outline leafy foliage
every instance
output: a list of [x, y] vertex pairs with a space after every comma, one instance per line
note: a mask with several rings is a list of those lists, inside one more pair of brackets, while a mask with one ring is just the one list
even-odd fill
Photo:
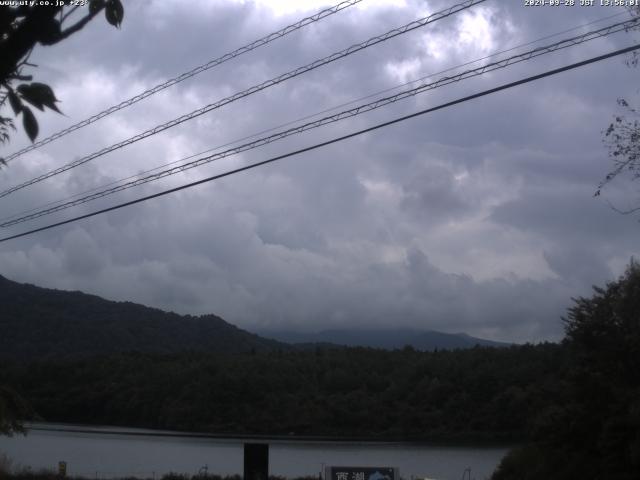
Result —
[[[634, 108], [623, 98], [618, 98], [618, 105], [626, 110], [626, 114], [616, 115], [604, 133], [603, 141], [609, 152], [609, 156], [613, 163], [613, 167], [598, 185], [594, 196], [599, 196], [605, 186], [624, 173], [630, 174], [632, 180], [640, 180], [640, 124], [638, 120], [638, 111]], [[635, 50], [626, 64], [631, 67], [637, 67], [640, 60], [639, 53]], [[626, 7], [631, 16], [636, 18], [640, 17], [640, 6], [634, 5]], [[629, 214], [640, 210], [640, 206], [623, 210], [613, 207], [618, 213]], [[636, 30], [640, 28], [636, 26], [631, 29]]]
[[120, 0], [107, 0], [105, 7], [105, 15], [108, 22], [115, 27], [119, 28], [122, 22], [124, 15], [124, 10]]
[[[22, 126], [33, 143], [38, 135], [38, 122], [30, 108], [26, 106], [25, 101], [43, 112], [45, 107], [60, 113], [56, 104], [57, 100], [53, 91], [48, 85], [32, 81], [32, 76], [22, 74], [25, 67], [35, 67], [27, 61], [35, 45], [54, 45], [79, 31], [101, 11], [105, 10], [105, 17], [108, 23], [119, 28], [124, 16], [124, 9], [121, 0], [91, 0], [83, 16], [69, 25], [69, 20], [78, 10], [80, 6], [54, 6], [52, 1], [50, 6], [36, 5], [24, 5], [0, 8], [0, 48], [2, 52], [0, 59], [0, 108], [8, 102], [15, 117], [22, 115]], [[6, 143], [10, 137], [9, 130], [15, 130], [14, 122], [10, 117], [0, 116], [0, 143]], [[16, 85], [15, 82], [29, 82]], [[0, 164], [5, 162], [0, 158]]]
[[[626, 172], [631, 175], [633, 180], [640, 179], [640, 123], [638, 119], [638, 111], [630, 106], [626, 100], [622, 99], [618, 99], [618, 104], [627, 110], [627, 115], [616, 115], [613, 122], [609, 126], [604, 134], [604, 142], [609, 150], [609, 155], [612, 160], [614, 167], [599, 184], [595, 196], [600, 195], [602, 189], [610, 182], [620, 175]], [[621, 211], [621, 213], [631, 213], [639, 209], [639, 207]]]
[[19, 432], [23, 432], [21, 421], [24, 418], [32, 415], [31, 411], [25, 402], [13, 389], [0, 385], [0, 434], [7, 435], [11, 435]]
[[[40, 83], [34, 82], [30, 84], [23, 84], [18, 86], [17, 90], [21, 97], [28, 102], [43, 112], [45, 106], [56, 111], [56, 112], [60, 113], [60, 112], [54, 103], [58, 101], [55, 96], [52, 89], [48, 85]], [[14, 95], [15, 99], [20, 100]]]
[[567, 374], [559, 401], [540, 412], [534, 420], [536, 427], [532, 432], [533, 443], [508, 455], [494, 476], [494, 480], [541, 478], [553, 480], [569, 478], [630, 480], [640, 478], [640, 351], [640, 266], [632, 261], [624, 276], [602, 288], [596, 288], [592, 298], [577, 298], [567, 317], [565, 346], [568, 350]]

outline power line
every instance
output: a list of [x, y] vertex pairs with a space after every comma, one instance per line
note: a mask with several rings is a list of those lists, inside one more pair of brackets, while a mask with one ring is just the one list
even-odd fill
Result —
[[23, 183], [0, 192], [0, 199], [14, 192], [69, 170], [118, 149], [126, 146], [175, 126], [233, 102], [335, 61], [377, 44], [463, 11], [487, 0], [467, 0], [443, 10], [404, 25], [345, 49], [271, 79], [189, 113], [120, 142], [69, 163]]
[[0, 243], [29, 235], [88, 218], [160, 197], [248, 170], [307, 152], [336, 143], [429, 113], [450, 107], [478, 98], [567, 71], [640, 49], [640, 45], [631, 46], [562, 67], [551, 70], [467, 96], [385, 122], [339, 137], [307, 147], [222, 173], [160, 192], [69, 219], [51, 224], [8, 237], [0, 238]]
[[539, 48], [471, 70], [464, 72], [452, 77], [446, 77], [430, 84], [425, 85], [388, 97], [330, 116], [242, 145], [165, 171], [105, 190], [28, 215], [1, 223], [0, 227], [7, 227], [50, 214], [112, 194], [175, 174], [232, 155], [262, 146], [285, 137], [364, 113], [387, 105], [431, 89], [469, 78], [545, 54], [624, 30], [634, 25], [638, 20], [632, 19], [575, 37], [563, 40], [554, 44]]
[[433, 89], [478, 76], [569, 47], [625, 30], [637, 24], [640, 19], [631, 19], [563, 40], [469, 70], [460, 73], [452, 76], [444, 77], [434, 82], [426, 84], [365, 104], [297, 126], [209, 156], [144, 177], [90, 194], [85, 196], [0, 223], [0, 227], [8, 227], [54, 213], [131, 188], [164, 178], [193, 168], [243, 152], [257, 148], [284, 138], [365, 113]]
[[402, 83], [334, 106], [287, 122], [225, 143], [187, 156], [182, 158], [127, 177], [112, 181], [102, 185], [71, 195], [59, 200], [48, 202], [42, 205], [22, 211], [0, 218], [1, 223], [45, 208], [54, 205], [64, 203], [72, 199], [130, 180], [179, 163], [213, 151], [221, 149], [258, 136], [267, 133], [295, 124], [361, 101], [378, 96], [421, 81], [491, 58], [552, 38], [627, 14], [624, 11], [607, 16], [567, 29], [493, 53], [467, 62]]
[[152, 95], [237, 57], [270, 43], [276, 40], [361, 2], [363, 0], [345, 0], [330, 8], [321, 11], [312, 16], [306, 17], [293, 24], [271, 33], [251, 43], [203, 64], [140, 93], [120, 103], [66, 128], [24, 148], [8, 156], [4, 161], [9, 162], [23, 154], [38, 148], [116, 112], [132, 105]]

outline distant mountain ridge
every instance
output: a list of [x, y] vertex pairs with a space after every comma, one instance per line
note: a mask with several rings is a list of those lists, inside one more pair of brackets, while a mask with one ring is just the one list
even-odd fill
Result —
[[330, 346], [359, 346], [393, 350], [409, 345], [418, 350], [453, 349], [471, 348], [476, 345], [487, 346], [509, 346], [507, 344], [471, 337], [467, 335], [407, 329], [334, 329], [312, 334], [297, 333], [289, 331], [263, 331], [257, 334], [243, 330], [212, 314], [199, 316], [181, 315], [129, 302], [117, 302], [81, 292], [50, 289], [15, 282], [0, 276], [0, 359], [12, 359], [21, 361], [84, 357], [122, 352], [173, 353], [190, 350], [214, 353], [233, 353], [283, 350], [294, 348], [291, 344], [298, 344], [298, 348], [312, 348], [318, 345]]
[[187, 350], [221, 353], [231, 353], [285, 349], [291, 347], [276, 341], [262, 338], [230, 324], [215, 315], [191, 316], [172, 313], [130, 302], [116, 302], [80, 292], [65, 291], [43, 288], [28, 284], [17, 283], [0, 276], [0, 359], [31, 360], [53, 358], [72, 358], [132, 351], [162, 353], [174, 353]]
[[450, 334], [436, 331], [405, 328], [395, 329], [333, 329], [312, 333], [303, 333], [286, 330], [262, 330], [257, 333], [263, 337], [270, 338], [283, 342], [297, 344], [330, 344], [346, 346], [355, 346], [377, 348], [390, 350], [403, 348], [408, 345], [417, 350], [430, 351], [438, 349], [445, 349], [449, 350], [471, 348], [475, 346], [507, 347], [512, 344], [473, 337], [463, 333]]

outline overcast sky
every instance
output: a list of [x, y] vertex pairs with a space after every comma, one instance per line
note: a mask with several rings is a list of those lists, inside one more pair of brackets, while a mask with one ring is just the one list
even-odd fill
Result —
[[[619, 276], [632, 255], [639, 255], [639, 217], [619, 215], [608, 204], [624, 208], [640, 200], [634, 183], [621, 180], [594, 199], [595, 187], [611, 167], [601, 135], [618, 110], [616, 97], [637, 101], [638, 69], [629, 69], [619, 57], [421, 117], [318, 150], [122, 210], [0, 244], [0, 275], [50, 288], [77, 290], [189, 314], [214, 313], [246, 329], [287, 328], [310, 330], [345, 327], [417, 327], [518, 342], [561, 339], [562, 317], [573, 298]], [[624, 11], [613, 7], [525, 7], [523, 1], [489, 0], [480, 5], [251, 96], [0, 200], [1, 217], [50, 202], [476, 59]], [[52, 85], [65, 115], [38, 114], [42, 138], [159, 83], [328, 6], [338, 1], [205, 1], [159, 0], [125, 3], [125, 19], [119, 32], [99, 17], [78, 34], [55, 47], [38, 47], [33, 56], [35, 79]], [[15, 160], [0, 172], [2, 190], [63, 164], [309, 62], [453, 4], [457, 1], [365, 0], [358, 5], [193, 78]], [[638, 33], [620, 33], [483, 76], [429, 92], [386, 108], [45, 218], [2, 230], [4, 236], [181, 184], [311, 144], [510, 81], [626, 46], [637, 40]], [[29, 143], [21, 129], [1, 151], [6, 155]], [[590, 26], [535, 44], [540, 46], [594, 27]], [[596, 28], [628, 17], [624, 15], [598, 23]]]

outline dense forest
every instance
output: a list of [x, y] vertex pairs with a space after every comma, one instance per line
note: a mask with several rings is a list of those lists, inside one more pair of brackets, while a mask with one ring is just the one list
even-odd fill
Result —
[[220, 355], [194, 352], [170, 355], [133, 353], [62, 362], [6, 363], [0, 374], [0, 383], [7, 383], [20, 391], [41, 418], [50, 421], [104, 424], [237, 434], [246, 433], [374, 437], [450, 441], [510, 441], [524, 439], [527, 420], [534, 412], [547, 408], [558, 395], [566, 353], [558, 344], [501, 348], [480, 347], [457, 351], [421, 352], [409, 348], [393, 351], [358, 348], [336, 349], [320, 348], [310, 351], [289, 351]]

